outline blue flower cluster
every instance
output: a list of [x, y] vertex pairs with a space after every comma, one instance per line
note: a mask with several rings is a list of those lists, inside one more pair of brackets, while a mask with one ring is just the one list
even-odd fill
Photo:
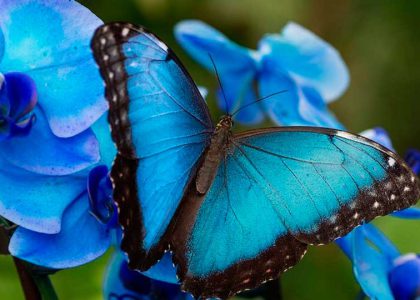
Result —
[[104, 253], [109, 246], [116, 224], [112, 217], [114, 211], [110, 188], [107, 182], [107, 168], [110, 164], [102, 154], [105, 143], [100, 140], [108, 136], [100, 132], [106, 123], [103, 116], [108, 107], [103, 95], [103, 85], [89, 47], [91, 37], [94, 31], [102, 22], [86, 8], [74, 1], [56, 1], [48, 0], [38, 1], [22, 0], [16, 1], [0, 0], [0, 190], [0, 216], [19, 226], [11, 238], [9, 248], [11, 254], [32, 263], [54, 269], [68, 268], [88, 262]]
[[[108, 175], [116, 150], [111, 140], [106, 118], [107, 104], [103, 95], [103, 85], [89, 47], [94, 30], [103, 23], [93, 13], [75, 1], [61, 0], [0, 0], [0, 216], [18, 227], [10, 238], [9, 250], [12, 255], [37, 265], [53, 269], [70, 268], [89, 262], [103, 254], [120, 235], [117, 220], [117, 210], [112, 199], [112, 186]], [[215, 71], [213, 61], [218, 69], [223, 90], [217, 92], [220, 109], [234, 113], [237, 121], [244, 124], [258, 124], [267, 117], [278, 125], [297, 125], [331, 127], [341, 129], [345, 128], [328, 109], [328, 104], [343, 94], [349, 84], [349, 73], [343, 59], [333, 47], [306, 29], [295, 23], [288, 23], [280, 33], [264, 35], [255, 51], [236, 44], [214, 28], [199, 21], [190, 20], [179, 23], [175, 28], [175, 35], [178, 41], [191, 56], [210, 71]], [[366, 296], [378, 299], [412, 299], [420, 295], [420, 257], [415, 254], [402, 255], [386, 237], [372, 225], [363, 225], [337, 242], [352, 262], [355, 275]], [[180, 291], [170, 254], [166, 254], [158, 264], [143, 274], [129, 270], [124, 256], [118, 250], [109, 267], [103, 295], [108, 299], [192, 299]], [[380, 127], [361, 133], [392, 150], [392, 145], [387, 133]], [[420, 174], [420, 151], [410, 150], [405, 159], [415, 173]], [[393, 215], [402, 218], [420, 219], [420, 209], [410, 208]]]

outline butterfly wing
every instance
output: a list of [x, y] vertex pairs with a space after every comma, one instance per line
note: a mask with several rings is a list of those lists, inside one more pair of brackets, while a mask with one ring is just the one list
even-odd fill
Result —
[[335, 130], [318, 128], [289, 127], [252, 131], [234, 137], [226, 158], [220, 165], [215, 179], [208, 193], [202, 197], [190, 189], [182, 214], [196, 215], [196, 220], [182, 221], [172, 239], [172, 248], [184, 287], [196, 296], [228, 298], [240, 290], [252, 288], [267, 280], [272, 279], [298, 262], [305, 252], [308, 244], [324, 244], [346, 234], [359, 224], [414, 204], [420, 195], [418, 180], [406, 164], [391, 151], [362, 137]]
[[92, 41], [94, 55], [106, 84], [106, 97], [109, 103], [109, 122], [111, 126], [113, 139], [117, 145], [118, 153], [111, 171], [111, 176], [115, 187], [114, 196], [119, 208], [120, 223], [125, 231], [121, 248], [128, 253], [131, 267], [144, 268], [143, 259], [155, 249], [163, 247], [159, 242], [177, 208], [190, 176], [206, 146], [213, 128], [207, 107], [193, 81], [172, 51], [154, 35], [143, 28], [125, 23], [112, 23], [98, 28]]

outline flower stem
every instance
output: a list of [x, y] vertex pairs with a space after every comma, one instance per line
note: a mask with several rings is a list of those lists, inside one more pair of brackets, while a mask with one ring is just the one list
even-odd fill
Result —
[[34, 275], [33, 277], [42, 296], [42, 300], [58, 300], [58, 298], [50, 279], [48, 275]]
[[18, 273], [20, 281], [25, 297], [26, 300], [42, 300], [41, 294], [35, 281], [28, 270], [23, 262], [17, 258], [13, 257], [14, 263]]
[[44, 274], [38, 274], [29, 268], [27, 264], [15, 257], [13, 257], [16, 268], [19, 275], [20, 280], [21, 284], [26, 300], [58, 300], [58, 299], [48, 275]]

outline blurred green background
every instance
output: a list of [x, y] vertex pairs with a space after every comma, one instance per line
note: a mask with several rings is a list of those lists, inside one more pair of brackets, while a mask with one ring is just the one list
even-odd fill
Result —
[[[396, 149], [403, 155], [408, 147], [420, 148], [420, 127], [419, 123], [420, 103], [420, 66], [419, 62], [420, 48], [420, 1], [370, 0], [316, 0], [187, 0], [183, 1], [165, 0], [80, 0], [104, 21], [128, 21], [144, 25], [164, 39], [175, 51], [186, 65], [196, 82], [213, 90], [216, 86], [216, 79], [192, 61], [175, 42], [172, 32], [173, 27], [178, 21], [189, 18], [201, 19], [215, 27], [240, 44], [253, 48], [264, 33], [277, 32], [289, 21], [297, 22], [319, 35], [337, 48], [348, 65], [351, 73], [351, 86], [342, 98], [332, 104], [331, 108], [350, 131], [357, 132], [380, 125], [389, 131]], [[312, 247], [302, 262], [282, 276], [284, 299], [355, 299], [359, 289], [353, 277], [350, 264], [334, 244], [317, 248]], [[92, 263], [75, 269], [60, 272], [52, 277], [60, 299], [101, 299], [101, 286], [104, 272], [110, 253]], [[400, 248], [402, 252], [420, 252], [420, 222], [399, 220], [390, 217], [375, 221]], [[23, 299], [12, 262], [9, 257], [0, 257], [0, 299]], [[215, 98], [212, 92], [209, 97], [209, 103]]]

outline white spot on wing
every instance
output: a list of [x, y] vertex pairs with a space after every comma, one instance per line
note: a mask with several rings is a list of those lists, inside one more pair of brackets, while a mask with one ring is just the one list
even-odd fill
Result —
[[391, 168], [392, 167], [396, 164], [396, 160], [394, 158], [390, 157], [388, 159], [388, 164]]
[[373, 205], [374, 208], [378, 208], [380, 206], [379, 202], [375, 201]]
[[405, 180], [405, 178], [403, 174], [402, 174], [397, 178], [399, 182], [404, 182]]
[[121, 31], [122, 36], [126, 37], [129, 33], [130, 32], [129, 28], [123, 28], [122, 33]]

